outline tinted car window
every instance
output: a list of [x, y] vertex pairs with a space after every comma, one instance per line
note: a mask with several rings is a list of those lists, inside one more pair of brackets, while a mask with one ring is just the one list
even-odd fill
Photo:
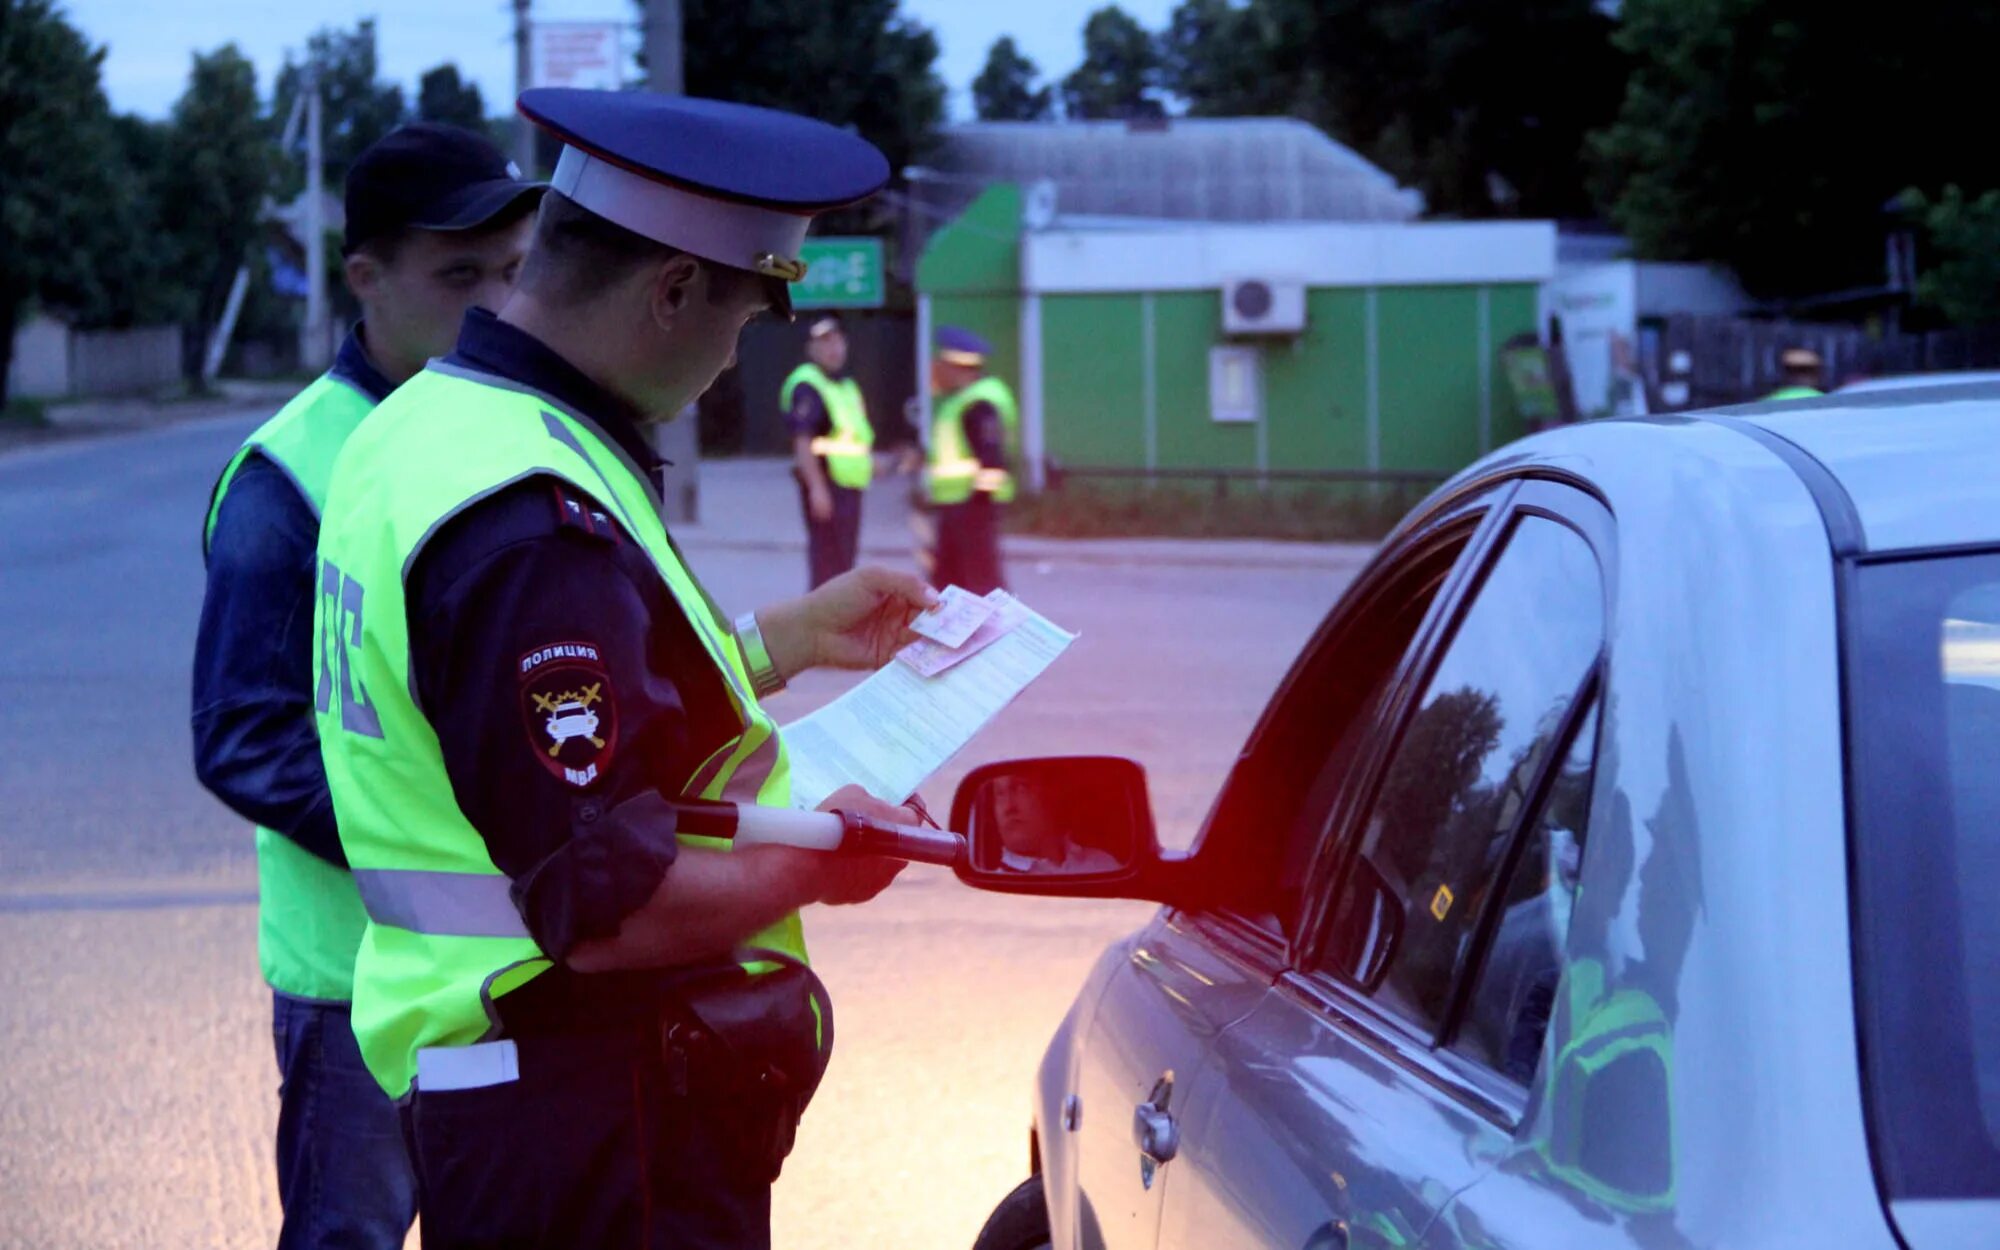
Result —
[[1489, 890], [1497, 885], [1512, 831], [1519, 825], [1535, 779], [1555, 748], [1568, 710], [1602, 647], [1603, 612], [1600, 574], [1590, 548], [1578, 533], [1555, 521], [1532, 516], [1519, 520], [1465, 613], [1404, 730], [1366, 817], [1334, 908], [1328, 963], [1333, 971], [1361, 987], [1377, 1004], [1430, 1033], [1442, 1024]]
[[[1277, 936], [1294, 934], [1312, 858], [1325, 832], [1332, 803], [1373, 723], [1373, 711], [1402, 661], [1447, 576], [1463, 552], [1479, 518], [1475, 515], [1459, 522], [1438, 541], [1410, 557], [1368, 594], [1361, 614], [1337, 634], [1317, 641], [1299, 681], [1281, 711], [1281, 735], [1290, 752], [1283, 769], [1288, 779], [1311, 778], [1307, 784], [1297, 786], [1289, 810], [1271, 812], [1257, 838], [1232, 860], [1239, 868], [1261, 879], [1245, 892], [1254, 903], [1226, 909]], [[1282, 786], [1263, 786], [1254, 796], [1269, 802]]]
[[1525, 1086], [1531, 1083], [1551, 1016], [1562, 966], [1562, 955], [1578, 885], [1589, 808], [1596, 739], [1596, 712], [1593, 707], [1578, 728], [1559, 772], [1551, 779], [1538, 815], [1530, 824], [1506, 888], [1470, 1001], [1451, 1049]]
[[1886, 1190], [1895, 1198], [1963, 1199], [2000, 1197], [2000, 906], [2000, 664], [2000, 554], [1904, 561], [1863, 567], [1856, 576], [1850, 619], [1851, 772], [1854, 785], [1858, 993], [1875, 1145]]

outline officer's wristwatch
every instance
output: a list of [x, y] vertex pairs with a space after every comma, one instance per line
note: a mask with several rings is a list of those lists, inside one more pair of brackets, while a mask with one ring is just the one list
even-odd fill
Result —
[[734, 621], [734, 630], [746, 662], [755, 696], [761, 699], [782, 691], [787, 683], [770, 656], [753, 610], [742, 614]]

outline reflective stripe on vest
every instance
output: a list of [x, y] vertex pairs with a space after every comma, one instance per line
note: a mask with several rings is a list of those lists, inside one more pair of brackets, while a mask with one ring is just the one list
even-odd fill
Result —
[[926, 481], [928, 497], [933, 504], [947, 505], [965, 502], [976, 493], [990, 493], [998, 502], [1010, 502], [1017, 492], [1013, 476], [1007, 469], [985, 467], [974, 453], [964, 430], [964, 414], [977, 403], [990, 403], [1001, 416], [1004, 455], [1010, 464], [1018, 463], [1018, 411], [1012, 394], [998, 378], [987, 376], [952, 394], [938, 405], [932, 420]]
[[[257, 826], [255, 836], [259, 883], [258, 946], [260, 970], [271, 987], [294, 997], [340, 1002], [351, 999], [355, 961], [367, 919], [352, 878], [339, 866], [321, 859], [273, 829]], [[226, 494], [251, 454], [262, 455], [286, 475], [316, 518], [320, 515], [336, 457], [349, 436], [372, 409], [374, 401], [351, 384], [329, 373], [316, 380], [249, 436], [222, 472], [213, 490], [203, 532], [203, 549], [208, 551]]]
[[353, 877], [369, 917], [378, 923], [431, 935], [469, 937], [526, 938], [530, 934], [511, 897], [511, 881], [503, 876], [470, 873], [378, 868], [354, 870]]
[[780, 406], [789, 413], [797, 387], [808, 384], [818, 393], [832, 427], [831, 435], [812, 438], [810, 452], [826, 459], [828, 475], [835, 485], [851, 489], [865, 489], [872, 480], [874, 435], [857, 382], [851, 377], [835, 380], [810, 361], [797, 367], [781, 385]]
[[[322, 642], [314, 662], [327, 696], [318, 707], [322, 748], [344, 844], [369, 907], [367, 933], [356, 965], [353, 1024], [366, 1063], [384, 1089], [397, 1098], [409, 1089], [420, 1049], [471, 1045], [491, 1037], [499, 1021], [497, 1002], [551, 967], [512, 904], [510, 884], [457, 804], [436, 735], [412, 693], [405, 580], [429, 537], [474, 503], [529, 477], [551, 475], [589, 495], [615, 517], [647, 555], [719, 671], [739, 719], [738, 732], [689, 775], [681, 794], [789, 806], [789, 770], [776, 725], [757, 704], [738, 644], [684, 564], [660, 519], [660, 499], [645, 473], [585, 416], [503, 379], [436, 362], [390, 397], [350, 442], [331, 487], [320, 549], [324, 581], [316, 612]], [[795, 913], [748, 942], [804, 961], [803, 936]], [[727, 850], [729, 842], [689, 837], [682, 844]]]

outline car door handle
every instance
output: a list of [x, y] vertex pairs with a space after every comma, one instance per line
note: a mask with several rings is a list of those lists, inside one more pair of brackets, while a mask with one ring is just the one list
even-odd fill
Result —
[[1178, 1154], [1179, 1135], [1177, 1122], [1170, 1111], [1152, 1101], [1139, 1103], [1135, 1110], [1133, 1126], [1134, 1141], [1141, 1153], [1158, 1163], [1166, 1163]]

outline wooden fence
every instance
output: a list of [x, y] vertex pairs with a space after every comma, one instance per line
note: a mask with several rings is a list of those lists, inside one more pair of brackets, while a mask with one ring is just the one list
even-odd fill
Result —
[[[1839, 325], [1750, 320], [1725, 317], [1678, 315], [1665, 317], [1657, 351], [1648, 353], [1648, 379], [1656, 388], [1681, 380], [1689, 385], [1688, 408], [1721, 405], [1756, 400], [1784, 383], [1778, 357], [1786, 348], [1803, 347], [1818, 351], [1824, 363], [1824, 385], [1831, 388], [1862, 377], [1972, 369], [2000, 369], [2000, 326], [1892, 335], [1873, 335], [1864, 329]], [[1675, 368], [1678, 357], [1689, 365], [1685, 372]]]

